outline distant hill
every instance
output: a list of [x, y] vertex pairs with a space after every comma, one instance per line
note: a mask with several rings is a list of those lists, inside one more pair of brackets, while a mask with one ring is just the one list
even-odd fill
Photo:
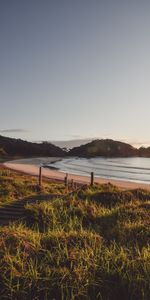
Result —
[[150, 158], [150, 147], [144, 148], [146, 147], [140, 147], [138, 151], [139, 151], [139, 156], [142, 157], [146, 157]]
[[96, 140], [86, 144], [87, 145], [83, 145], [74, 148], [69, 151], [69, 155], [73, 156], [88, 157], [102, 156], [107, 157], [123, 157], [138, 156], [139, 154], [138, 149], [137, 149], [130, 145], [126, 143], [121, 142], [112, 140], [110, 139], [103, 139], [99, 140]]
[[61, 157], [65, 155], [65, 152], [60, 148], [52, 144], [47, 142], [37, 143], [28, 142], [20, 139], [8, 138], [9, 137], [0, 136], [0, 157], [17, 157], [17, 156], [21, 157], [25, 157], [40, 156], [40, 157], [45, 156], [54, 156]]
[[19, 157], [35, 157], [39, 156], [40, 157], [44, 156], [44, 157], [48, 156], [59, 157], [69, 156], [90, 157], [100, 156], [107, 157], [130, 157], [135, 156], [146, 157], [150, 157], [150, 147], [146, 148], [142, 147], [138, 149], [126, 143], [109, 139], [95, 140], [86, 144], [72, 148], [68, 153], [59, 147], [48, 142], [34, 143], [18, 139], [6, 137], [0, 135], [0, 158]]

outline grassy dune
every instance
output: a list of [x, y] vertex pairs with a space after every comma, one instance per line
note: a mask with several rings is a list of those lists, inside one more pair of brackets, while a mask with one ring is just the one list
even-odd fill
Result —
[[[60, 199], [56, 199], [49, 201], [42, 201], [36, 204], [26, 204], [26, 216], [23, 224], [13, 224], [0, 228], [0, 299], [35, 299], [54, 300], [58, 299], [63, 300], [85, 300], [89, 299], [116, 300], [128, 300], [132, 299], [139, 300], [148, 300], [150, 293], [150, 194], [142, 190], [126, 191], [122, 191], [111, 185], [96, 185], [92, 188], [85, 187], [72, 195], [68, 196], [64, 199], [61, 198], [61, 194], [63, 191], [63, 186], [46, 183], [43, 188], [45, 192], [53, 190], [60, 194]], [[20, 195], [31, 193], [35, 194], [37, 191], [30, 189], [31, 179], [29, 179], [29, 188], [24, 176], [11, 173], [11, 176], [1, 174], [0, 181], [0, 189], [6, 181], [6, 177], [11, 177], [11, 186], [14, 192], [14, 182], [19, 181], [16, 189]], [[14, 194], [10, 196], [10, 183], [8, 179], [9, 185], [9, 193], [1, 201], [7, 201], [7, 196], [11, 202]], [[33, 179], [32, 186], [36, 185]], [[5, 187], [7, 191], [7, 183]]]
[[0, 205], [3, 204], [10, 202], [17, 199], [21, 199], [25, 197], [36, 195], [43, 193], [44, 194], [48, 194], [53, 193], [60, 194], [64, 193], [65, 190], [63, 185], [61, 184], [49, 183], [45, 181], [43, 182], [42, 189], [41, 188], [39, 189], [38, 183], [38, 179], [34, 177], [15, 172], [2, 167], [0, 167]]

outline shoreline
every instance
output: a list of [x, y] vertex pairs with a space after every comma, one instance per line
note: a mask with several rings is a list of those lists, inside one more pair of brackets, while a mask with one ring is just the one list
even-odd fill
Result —
[[[108, 179], [96, 177], [94, 179], [95, 184], [96, 183], [103, 184], [110, 183], [122, 189], [132, 189], [141, 188], [150, 191], [150, 184], [142, 183], [138, 183], [134, 182], [126, 181], [112, 179]], [[1, 164], [4, 166], [9, 169], [16, 171], [33, 176], [38, 176], [39, 174], [39, 165], [37, 164], [31, 164], [17, 163], [22, 161], [18, 160], [18, 162], [16, 161], [11, 161], [3, 163]], [[42, 176], [47, 179], [56, 181], [60, 181], [63, 182], [66, 173], [50, 169], [43, 167], [42, 170]], [[75, 183], [84, 184], [90, 184], [90, 174], [87, 176], [71, 174], [68, 174], [68, 180], [69, 180], [73, 179]], [[53, 161], [57, 159], [53, 158]], [[56, 158], [59, 159], [61, 158]]]

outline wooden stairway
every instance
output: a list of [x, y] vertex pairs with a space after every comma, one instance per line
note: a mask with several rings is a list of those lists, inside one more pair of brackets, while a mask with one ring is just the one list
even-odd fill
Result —
[[50, 194], [46, 195], [42, 195], [34, 196], [26, 198], [20, 200], [12, 201], [11, 203], [5, 204], [0, 206], [0, 226], [9, 225], [10, 223], [18, 221], [24, 218], [25, 216], [25, 205], [29, 203], [30, 204], [38, 203], [42, 201], [49, 200], [60, 197], [64, 197], [62, 195]]

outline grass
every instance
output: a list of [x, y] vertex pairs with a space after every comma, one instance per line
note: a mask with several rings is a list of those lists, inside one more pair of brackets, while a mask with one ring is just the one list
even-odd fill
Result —
[[17, 199], [21, 199], [26, 197], [35, 195], [40, 194], [51, 194], [49, 193], [56, 194], [61, 194], [65, 192], [65, 190], [63, 184], [49, 183], [45, 181], [44, 181], [42, 185], [42, 190], [38, 185], [38, 179], [34, 177], [11, 171], [2, 167], [0, 169], [0, 204], [5, 204], [6, 202], [10, 202]]
[[[12, 224], [0, 228], [0, 299], [9, 299], [22, 300], [31, 299], [36, 300], [40, 299], [49, 300], [93, 300], [97, 299], [104, 300], [148, 300], [150, 293], [150, 219], [149, 215], [150, 205], [150, 193], [142, 190], [126, 191], [122, 191], [111, 185], [95, 185], [93, 188], [85, 187], [65, 198], [59, 198], [48, 201], [44, 201], [34, 204], [28, 204], [26, 207], [26, 218], [24, 224]], [[20, 182], [24, 182], [25, 178], [15, 174], [13, 180], [17, 180], [15, 176], [19, 177]], [[55, 184], [55, 192], [60, 194], [60, 186]], [[45, 189], [46, 191], [52, 188], [50, 183], [46, 183]]]

